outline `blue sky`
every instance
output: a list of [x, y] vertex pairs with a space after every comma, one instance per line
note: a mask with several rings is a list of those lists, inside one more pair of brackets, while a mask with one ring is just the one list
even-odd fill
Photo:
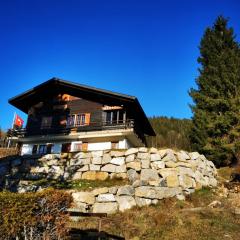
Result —
[[8, 104], [8, 99], [53, 77], [57, 77], [76, 82], [115, 91], [137, 96], [148, 116], [155, 115], [182, 118], [191, 118], [191, 112], [188, 105], [191, 101], [188, 92], [189, 88], [195, 86], [195, 79], [198, 75], [198, 69], [197, 59], [199, 52], [198, 48], [200, 40], [206, 27], [211, 26], [218, 15], [222, 14], [230, 19], [229, 25], [233, 27], [238, 40], [240, 39], [240, 2], [236, 0], [174, 0], [43, 0], [1, 0], [0, 5], [0, 73], [1, 88], [0, 109], [0, 127], [5, 129], [11, 126], [14, 110], [25, 120], [27, 116]]

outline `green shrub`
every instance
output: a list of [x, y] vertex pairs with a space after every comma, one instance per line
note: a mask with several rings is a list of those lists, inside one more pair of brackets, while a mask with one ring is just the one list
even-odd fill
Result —
[[45, 191], [37, 193], [21, 193], [23, 194], [6, 192], [0, 192], [0, 239], [27, 239], [31, 240], [44, 239], [63, 239], [67, 232], [65, 225], [67, 217], [65, 210], [69, 207], [71, 200], [70, 194], [50, 189]]

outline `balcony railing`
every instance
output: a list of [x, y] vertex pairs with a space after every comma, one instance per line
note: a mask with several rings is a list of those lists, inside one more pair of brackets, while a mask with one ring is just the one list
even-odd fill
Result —
[[38, 127], [39, 128], [33, 127], [24, 128], [18, 129], [9, 129], [8, 134], [8, 136], [13, 137], [24, 137], [38, 135], [43, 135], [60, 134], [69, 135], [67, 134], [78, 132], [99, 131], [109, 130], [120, 129], [125, 129], [134, 128], [134, 120], [130, 119], [123, 121], [102, 122], [92, 122], [88, 125], [73, 126], [57, 127], [42, 128]]

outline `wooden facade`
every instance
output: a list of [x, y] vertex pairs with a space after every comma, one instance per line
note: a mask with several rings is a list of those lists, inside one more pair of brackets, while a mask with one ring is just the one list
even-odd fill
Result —
[[[107, 130], [108, 136], [110, 131], [123, 129], [132, 129], [136, 137], [140, 139], [142, 143], [145, 143], [145, 135], [153, 135], [155, 134], [136, 97], [111, 92], [82, 85], [75, 84], [54, 78], [16, 97], [9, 100], [11, 104], [28, 114], [28, 118], [26, 128], [19, 130], [19, 141], [24, 141], [31, 137], [35, 137], [36, 141], [42, 141], [48, 136], [56, 136], [56, 139], [60, 136], [67, 136], [90, 132], [99, 132], [99, 137], [101, 132]], [[117, 146], [117, 138], [112, 134], [111, 146]], [[45, 145], [41, 145], [40, 148], [47, 148], [43, 151], [50, 151]], [[82, 148], [86, 148], [86, 142], [82, 141]], [[62, 145], [64, 151], [70, 147]], [[35, 144], [32, 151], [35, 152]], [[61, 138], [64, 144], [64, 137]], [[78, 135], [78, 139], [82, 136]]]

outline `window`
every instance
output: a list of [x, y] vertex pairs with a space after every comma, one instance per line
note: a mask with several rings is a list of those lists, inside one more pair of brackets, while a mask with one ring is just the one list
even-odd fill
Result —
[[117, 110], [113, 111], [107, 111], [106, 114], [106, 120], [107, 124], [116, 124], [123, 123], [124, 121], [125, 115], [124, 111], [120, 110], [115, 111]]
[[68, 127], [81, 126], [89, 125], [90, 123], [90, 113], [85, 113], [81, 114], [75, 114], [68, 116], [67, 121], [67, 125]]
[[47, 152], [47, 145], [40, 145], [38, 151], [39, 154], [46, 154]]
[[42, 129], [46, 129], [51, 128], [52, 122], [52, 117], [42, 117], [41, 127]]
[[70, 127], [74, 126], [75, 119], [75, 115], [70, 115], [69, 117], [68, 115], [67, 122], [67, 126]]
[[80, 114], [76, 115], [76, 124], [74, 125], [79, 126], [85, 125], [85, 118], [86, 118], [85, 114]]

